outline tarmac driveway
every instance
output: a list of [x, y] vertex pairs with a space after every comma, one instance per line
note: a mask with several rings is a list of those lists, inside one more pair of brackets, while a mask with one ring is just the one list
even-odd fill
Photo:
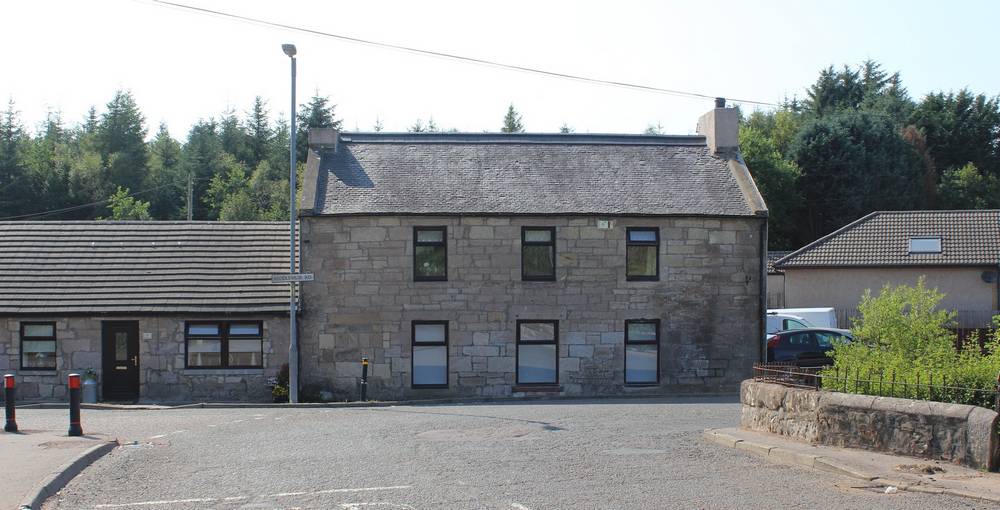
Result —
[[[138, 442], [119, 448], [83, 472], [45, 506], [50, 509], [271, 508], [394, 509], [515, 509], [808, 508], [985, 508], [975, 500], [905, 492], [888, 495], [860, 488], [857, 481], [799, 467], [772, 464], [761, 458], [706, 442], [699, 436], [704, 428], [734, 426], [738, 421], [739, 405], [730, 399], [661, 400], [578, 400], [479, 405], [408, 406], [346, 409], [199, 409], [144, 411], [85, 411], [84, 429], [118, 430], [117, 437]], [[23, 411], [22, 420], [65, 419], [63, 411]]]

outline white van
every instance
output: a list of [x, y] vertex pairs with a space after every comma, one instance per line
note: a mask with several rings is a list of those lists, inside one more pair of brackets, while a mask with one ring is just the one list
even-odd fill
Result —
[[[768, 314], [769, 318], [772, 314], [779, 315], [786, 315], [806, 320], [811, 327], [832, 328], [838, 328], [837, 318], [834, 307], [821, 307], [819, 308], [797, 308], [769, 309]], [[770, 318], [769, 323], [768, 331], [770, 331]], [[784, 328], [788, 330], [793, 328]]]
[[768, 309], [766, 331], [768, 335], [783, 331], [809, 328], [814, 326], [809, 321], [802, 317], [788, 314], [778, 313]]

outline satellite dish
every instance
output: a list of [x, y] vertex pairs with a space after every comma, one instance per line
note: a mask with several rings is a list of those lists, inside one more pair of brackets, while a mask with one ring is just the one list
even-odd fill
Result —
[[997, 278], [997, 273], [990, 271], [984, 271], [981, 275], [981, 279], [986, 283], [990, 283], [990, 284], [995, 282]]

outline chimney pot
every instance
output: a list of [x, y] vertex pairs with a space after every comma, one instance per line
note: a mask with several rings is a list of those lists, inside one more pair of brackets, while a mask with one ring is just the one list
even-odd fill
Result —
[[725, 108], [726, 104], [726, 99], [723, 97], [716, 97], [715, 100], [715, 107], [718, 108]]

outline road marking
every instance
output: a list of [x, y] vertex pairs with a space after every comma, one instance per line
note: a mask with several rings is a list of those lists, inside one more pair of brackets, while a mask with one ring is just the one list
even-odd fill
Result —
[[171, 435], [185, 433], [183, 432], [187, 432], [187, 430], [178, 430], [170, 433]]
[[531, 510], [529, 507], [522, 505], [518, 503], [511, 503], [511, 507], [518, 510]]
[[[251, 498], [247, 496], [238, 496], [234, 497], [214, 498], [198, 498], [171, 500], [161, 500], [127, 503], [101, 504], [95, 506], [95, 508], [120, 508], [149, 506], [170, 505], [174, 505], [186, 503], [208, 503], [241, 500]], [[252, 496], [259, 499], [283, 497], [328, 494], [366, 492], [407, 489], [412, 487], [412, 485], [353, 488], [329, 489], [316, 491], [290, 492], [264, 495]], [[399, 508], [412, 508], [400, 506]]]
[[161, 434], [159, 435], [155, 435], [148, 438], [150, 439], [157, 439], [161, 438], [166, 437], [166, 434]]

